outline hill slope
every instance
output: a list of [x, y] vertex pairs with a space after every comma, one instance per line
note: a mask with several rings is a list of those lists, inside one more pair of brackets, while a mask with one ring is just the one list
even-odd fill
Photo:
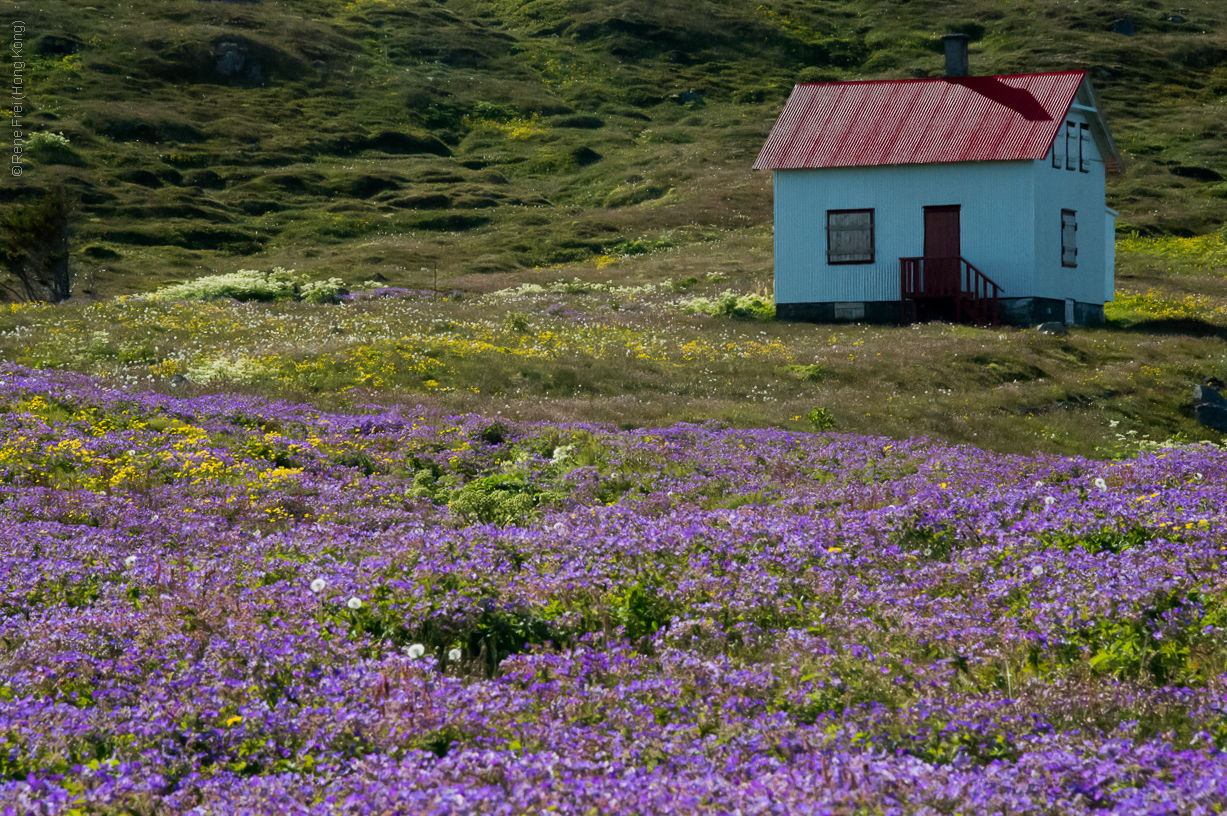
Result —
[[710, 240], [728, 230], [747, 230], [763, 242], [770, 225], [770, 177], [748, 169], [791, 85], [807, 80], [936, 75], [941, 72], [940, 33], [953, 28], [971, 33], [974, 74], [1087, 68], [1131, 169], [1108, 190], [1123, 230], [1193, 234], [1216, 228], [1227, 216], [1227, 8], [1201, 0], [1174, 14], [1152, 3], [1120, 2], [933, 3], [887, 0], [730, 2], [547, 0], [296, 0], [292, 2], [137, 2], [49, 0], [28, 11], [24, 41], [29, 71], [25, 131], [64, 134], [70, 147], [27, 152], [26, 173], [5, 183], [5, 199], [16, 202], [62, 179], [80, 193], [86, 209], [77, 232], [87, 295], [137, 291], [204, 272], [283, 265], [317, 273], [424, 286], [437, 271], [442, 284], [485, 290], [516, 270]]

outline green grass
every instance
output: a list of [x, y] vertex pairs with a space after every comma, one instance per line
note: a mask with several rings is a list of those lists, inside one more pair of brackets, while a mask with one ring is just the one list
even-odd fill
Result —
[[[1227, 275], [1206, 261], [1217, 245], [1210, 240], [1121, 241], [1121, 285], [1103, 326], [1072, 329], [1067, 336], [1043, 335], [1032, 329], [968, 327], [934, 323], [906, 327], [765, 322], [732, 309], [708, 315], [687, 308], [696, 301], [729, 302], [728, 292], [769, 294], [770, 235], [758, 229], [723, 232], [704, 241], [518, 273], [492, 272], [471, 276], [482, 283], [520, 284], [494, 293], [425, 291], [394, 300], [364, 300], [341, 306], [282, 300], [270, 302], [123, 300], [50, 306], [14, 306], [0, 312], [0, 358], [93, 373], [124, 386], [178, 393], [244, 392], [281, 396], [344, 409], [371, 403], [423, 403], [448, 411], [558, 422], [606, 422], [622, 427], [650, 427], [678, 421], [720, 420], [735, 425], [882, 434], [899, 438], [922, 434], [1009, 452], [1045, 451], [1106, 457], [1127, 456], [1145, 444], [1167, 440], [1222, 441], [1222, 435], [1199, 426], [1192, 416], [1192, 385], [1227, 378]], [[195, 284], [190, 291], [257, 299], [233, 290]], [[1158, 252], [1165, 268], [1149, 263]]]
[[[256, 4], [46, 0], [30, 11], [25, 42], [31, 72], [25, 130], [62, 136], [32, 151], [23, 176], [9, 181], [8, 207], [63, 181], [83, 198], [76, 239], [79, 304], [0, 311], [0, 355], [31, 364], [72, 368], [167, 390], [175, 373], [192, 377], [194, 391], [238, 389], [334, 404], [419, 400], [444, 408], [537, 419], [606, 421], [625, 426], [708, 419], [808, 429], [814, 416], [842, 431], [932, 435], [1003, 450], [1122, 455], [1144, 438], [1218, 439], [1191, 419], [1191, 384], [1227, 376], [1227, 264], [1221, 231], [1227, 218], [1227, 6], [1207, 0], [1185, 4], [1177, 24], [1159, 7], [1103, 2], [909, 3], [892, 0], [781, 0], [724, 2], [552, 0], [269, 0]], [[793, 83], [800, 81], [939, 75], [943, 31], [969, 32], [973, 73], [1087, 69], [1130, 168], [1109, 182], [1108, 203], [1119, 210], [1118, 297], [1105, 325], [1054, 338], [1016, 329], [796, 325], [740, 319], [735, 296], [771, 294], [771, 176], [748, 170]], [[339, 307], [292, 303], [174, 306], [110, 301], [212, 274], [291, 269], [300, 279], [367, 281], [449, 294], [417, 301], [417, 310], [376, 303]], [[574, 279], [569, 291], [486, 298], [495, 290]], [[691, 359], [680, 352], [689, 344], [733, 351]], [[688, 314], [682, 302], [706, 299], [715, 315]], [[1138, 34], [1114, 35], [1109, 24], [1127, 15]]]
[[[1086, 68], [1131, 168], [1108, 189], [1124, 234], [1189, 236], [1212, 232], [1227, 219], [1224, 95], [1227, 91], [1227, 8], [1211, 0], [1185, 4], [1182, 24], [1145, 5], [1100, 2], [908, 3], [891, 0], [726, 2], [551, 0], [306, 0], [236, 4], [48, 0], [30, 11], [25, 39], [32, 83], [23, 123], [29, 132], [63, 134], [69, 143], [33, 151], [24, 176], [10, 180], [12, 203], [63, 180], [83, 197], [77, 244], [85, 298], [142, 291], [207, 272], [280, 266], [325, 276], [356, 268], [401, 285], [422, 286], [437, 270], [443, 285], [489, 289], [477, 278], [596, 258], [632, 241], [698, 245], [727, 230], [770, 227], [770, 178], [748, 168], [795, 81], [936, 75], [942, 71], [939, 34], [954, 28], [971, 33], [973, 72], [996, 73]], [[1135, 20], [1136, 36], [1114, 35], [1108, 26], [1122, 15]]]

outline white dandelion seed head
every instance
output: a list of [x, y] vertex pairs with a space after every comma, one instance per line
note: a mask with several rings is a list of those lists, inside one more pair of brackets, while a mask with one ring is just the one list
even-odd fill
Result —
[[1056, 499], [1052, 496], [1046, 496], [1044, 499], [1045, 506], [1050, 506], [1055, 503]]
[[1043, 567], [1040, 565], [1036, 565], [1032, 568], [1031, 573], [1034, 577], [1038, 577], [1042, 575], [1044, 571]]
[[356, 610], [362, 607], [362, 600], [356, 596], [350, 598], [347, 602], [347, 607], [352, 610]]
[[1035, 483], [1035, 487], [1042, 487], [1045, 483], [1041, 480], [1037, 480]]
[[421, 644], [412, 644], [408, 650], [408, 655], [410, 659], [415, 660], [421, 657], [425, 652], [425, 647]]
[[327, 582], [321, 577], [313, 580], [310, 585], [310, 589], [312, 592], [317, 594], [321, 592], [325, 589]]
[[130, 568], [134, 567], [137, 561], [137, 556], [133, 555], [128, 555], [124, 560], [124, 565]]
[[1105, 480], [1101, 477], [1094, 480], [1094, 486], [1101, 491], [1107, 491], [1107, 484]]
[[462, 653], [460, 648], [454, 648], [448, 652], [448, 659], [452, 661], [457, 661], [461, 659]]

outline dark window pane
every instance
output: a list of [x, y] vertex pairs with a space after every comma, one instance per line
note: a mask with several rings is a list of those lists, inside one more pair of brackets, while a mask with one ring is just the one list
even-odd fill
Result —
[[855, 211], [827, 211], [828, 263], [872, 263], [874, 258], [873, 210], [857, 210]]

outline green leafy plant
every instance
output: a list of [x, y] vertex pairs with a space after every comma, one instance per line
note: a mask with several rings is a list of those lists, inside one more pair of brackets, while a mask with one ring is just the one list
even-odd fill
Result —
[[72, 147], [69, 140], [61, 133], [40, 132], [32, 135], [27, 139], [24, 151], [26, 155], [42, 164], [50, 165], [54, 164], [74, 166], [81, 166], [85, 163], [83, 159]]
[[461, 518], [502, 525], [518, 524], [530, 518], [538, 502], [539, 489], [517, 474], [499, 474], [475, 480], [465, 485], [454, 493], [448, 504], [450, 510]]
[[347, 293], [344, 282], [336, 277], [321, 281], [307, 281], [292, 271], [277, 267], [270, 271], [240, 270], [233, 273], [203, 277], [180, 284], [164, 287], [146, 296], [152, 300], [212, 300], [222, 298], [230, 298], [235, 300], [265, 302], [281, 300], [304, 300], [316, 304], [337, 302], [340, 296]]
[[713, 315], [723, 315], [739, 319], [766, 321], [775, 320], [775, 304], [771, 299], [759, 294], [747, 294], [739, 295], [727, 289], [715, 299], [700, 297], [683, 300], [680, 304], [685, 311]]
[[830, 412], [826, 408], [820, 407], [815, 407], [806, 414], [806, 418], [814, 432], [824, 432], [833, 429], [836, 425], [836, 421]]

